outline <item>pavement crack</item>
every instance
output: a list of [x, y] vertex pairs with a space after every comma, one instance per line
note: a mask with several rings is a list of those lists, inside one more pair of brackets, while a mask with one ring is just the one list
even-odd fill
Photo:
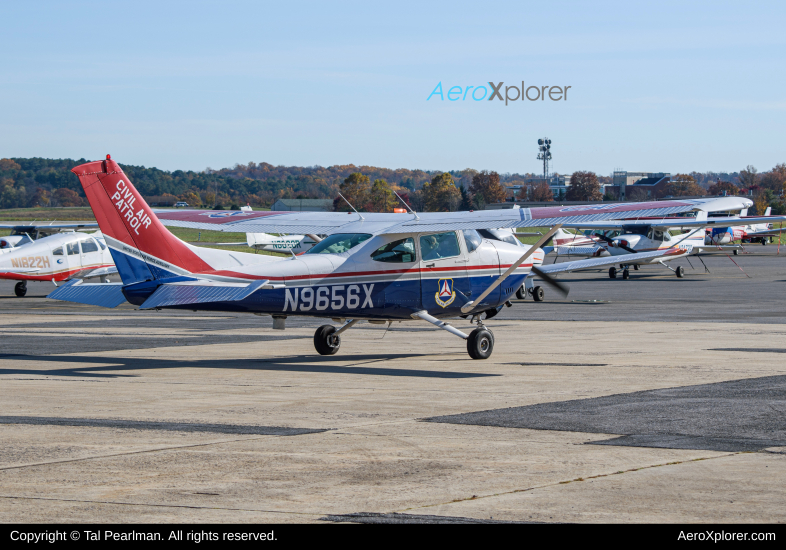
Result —
[[477, 500], [533, 491], [539, 489], [569, 484], [574, 482], [578, 482], [645, 470], [666, 466], [677, 465], [728, 457], [748, 453], [748, 451], [739, 451], [716, 456], [706, 457], [702, 457], [686, 460], [668, 462], [634, 468], [607, 473], [584, 477], [575, 478], [567, 480], [552, 482], [521, 489], [517, 489], [484, 495], [473, 495], [470, 497], [461, 498], [448, 501], [402, 509], [396, 512], [400, 513], [423, 508], [428, 508], [473, 500]]
[[257, 437], [241, 438], [177, 446], [164, 447], [152, 449], [123, 452], [110, 454], [70, 459], [55, 460], [51, 461], [8, 466], [0, 467], [0, 471], [19, 469], [43, 466], [59, 464], [63, 464], [86, 461], [142, 454], [201, 447], [229, 443], [260, 440], [271, 437], [282, 437], [275, 435], [265, 435]]
[[305, 516], [324, 516], [324, 513], [313, 513], [284, 510], [272, 510], [222, 507], [218, 506], [207, 506], [149, 503], [142, 503], [114, 501], [89, 500], [60, 498], [5, 495], [0, 495], [0, 498], [5, 499], [33, 500], [46, 501], [67, 502], [114, 505], [129, 506], [152, 507], [197, 509], [254, 512], [284, 514], [289, 514]]

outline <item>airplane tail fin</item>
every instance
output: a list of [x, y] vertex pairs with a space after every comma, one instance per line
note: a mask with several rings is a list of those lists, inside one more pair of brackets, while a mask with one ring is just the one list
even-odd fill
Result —
[[96, 217], [98, 224], [112, 255], [123, 283], [128, 284], [189, 274], [213, 269], [193, 249], [172, 234], [158, 219], [116, 162], [108, 154], [106, 160], [87, 163], [71, 169], [78, 177]]
[[766, 217], [771, 215], [771, 207], [767, 207], [763, 216], [765, 216]]

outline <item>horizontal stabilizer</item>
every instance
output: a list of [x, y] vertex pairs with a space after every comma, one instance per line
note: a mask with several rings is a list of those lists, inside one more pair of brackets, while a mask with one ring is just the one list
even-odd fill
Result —
[[268, 280], [262, 280], [243, 286], [192, 284], [185, 283], [179, 284], [165, 284], [159, 287], [142, 305], [139, 309], [150, 309], [173, 306], [199, 304], [215, 302], [230, 302], [243, 300], [268, 283]]
[[85, 304], [109, 308], [114, 308], [127, 301], [122, 292], [123, 285], [118, 283], [84, 284], [81, 279], [74, 279], [68, 283], [59, 287], [47, 296], [47, 298], [58, 300]]

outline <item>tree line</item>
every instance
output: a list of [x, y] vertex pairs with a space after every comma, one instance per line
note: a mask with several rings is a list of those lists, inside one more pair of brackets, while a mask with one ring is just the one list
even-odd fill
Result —
[[[170, 172], [155, 168], [121, 164], [122, 168], [148, 202], [164, 205], [183, 200], [193, 207], [235, 207], [246, 204], [258, 207], [269, 207], [279, 198], [312, 198], [333, 199], [336, 211], [349, 209], [340, 192], [359, 210], [385, 212], [401, 206], [396, 194], [416, 211], [449, 211], [481, 209], [486, 205], [515, 198], [505, 186], [520, 185], [522, 190], [515, 199], [545, 202], [556, 199], [547, 183], [526, 184], [539, 177], [532, 174], [500, 174], [494, 171], [468, 169], [443, 172], [347, 165], [300, 167], [289, 167], [250, 162], [219, 170], [189, 171], [177, 170]], [[69, 171], [75, 166], [85, 163], [87, 159], [2, 158], [0, 162], [0, 209], [39, 206], [86, 206], [87, 202], [77, 178]], [[660, 196], [752, 195], [759, 209], [772, 206], [774, 212], [785, 212], [783, 197], [786, 180], [786, 164], [782, 163], [761, 174], [753, 165], [734, 173], [696, 172], [675, 175]], [[600, 176], [590, 171], [577, 171], [572, 174], [565, 196], [557, 196], [557, 200], [578, 201], [617, 200], [613, 193], [604, 195], [602, 185], [612, 183], [612, 176]], [[646, 200], [642, 190], [629, 187], [628, 200]]]

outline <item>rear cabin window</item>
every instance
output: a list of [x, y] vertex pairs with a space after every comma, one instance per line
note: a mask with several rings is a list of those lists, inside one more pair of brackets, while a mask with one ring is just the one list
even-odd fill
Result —
[[388, 243], [376, 250], [371, 256], [372, 260], [381, 262], [396, 263], [407, 263], [414, 262], [416, 259], [414, 238], [406, 238]]
[[74, 243], [68, 243], [66, 246], [68, 255], [78, 255], [79, 253], [79, 246], [77, 242], [72, 242]]
[[306, 252], [306, 254], [337, 254], [345, 252], [371, 238], [371, 234], [335, 234], [327, 237]]

